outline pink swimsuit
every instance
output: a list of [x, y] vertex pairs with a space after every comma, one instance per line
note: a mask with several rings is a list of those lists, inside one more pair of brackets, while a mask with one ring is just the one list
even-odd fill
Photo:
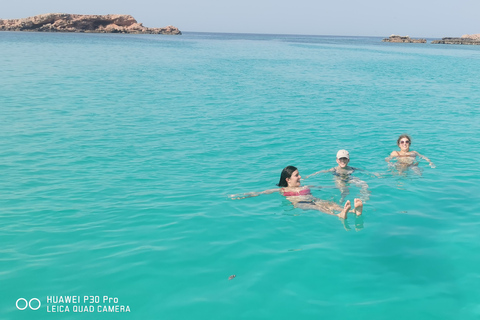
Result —
[[283, 192], [283, 195], [286, 196], [295, 196], [310, 195], [311, 193], [310, 189], [308, 187], [297, 192], [289, 191]]

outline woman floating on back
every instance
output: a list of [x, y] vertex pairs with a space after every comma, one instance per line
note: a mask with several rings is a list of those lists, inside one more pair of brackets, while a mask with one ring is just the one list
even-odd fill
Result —
[[396, 166], [399, 171], [403, 171], [410, 167], [420, 173], [418, 167], [418, 163], [415, 159], [418, 157], [427, 161], [431, 168], [436, 168], [432, 161], [426, 157], [422, 155], [416, 151], [410, 151], [411, 141], [410, 136], [406, 134], [402, 134], [397, 140], [397, 145], [400, 147], [400, 151], [392, 151], [389, 157], [384, 159], [390, 164], [390, 160], [395, 159], [397, 160]]
[[[297, 208], [305, 210], [317, 210], [328, 214], [335, 215], [342, 219], [346, 219], [351, 207], [350, 201], [346, 201], [343, 208], [336, 203], [329, 201], [319, 199], [311, 195], [310, 187], [306, 186], [302, 187], [300, 182], [301, 178], [297, 168], [293, 166], [288, 166], [282, 171], [279, 183], [277, 185], [282, 188], [271, 189], [260, 192], [253, 192], [237, 195], [231, 195], [231, 199], [240, 199], [278, 192], [284, 196]], [[355, 212], [358, 217], [362, 214], [363, 204], [360, 199], [355, 199], [354, 204], [355, 208], [350, 212]], [[340, 212], [337, 214], [334, 212]]]

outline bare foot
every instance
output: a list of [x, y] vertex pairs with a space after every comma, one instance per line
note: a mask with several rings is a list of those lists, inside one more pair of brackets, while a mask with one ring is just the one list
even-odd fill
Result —
[[344, 219], [346, 219], [348, 211], [351, 209], [351, 204], [349, 199], [345, 204], [343, 210], [338, 214], [339, 218]]
[[363, 208], [363, 202], [359, 199], [355, 198], [357, 199], [354, 199], [355, 212], [357, 216], [360, 216], [362, 214]]

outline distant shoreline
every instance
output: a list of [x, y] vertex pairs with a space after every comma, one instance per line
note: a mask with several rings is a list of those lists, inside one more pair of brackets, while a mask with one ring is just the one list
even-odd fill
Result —
[[[431, 41], [431, 44], [448, 44], [471, 45], [480, 45], [480, 35], [463, 35], [465, 36], [455, 38], [445, 37], [440, 40], [435, 40]], [[418, 39], [414, 39], [407, 36], [392, 35], [388, 38], [385, 38], [381, 41], [385, 42], [400, 43], [427, 43], [427, 40], [424, 38]]]
[[[267, 33], [239, 32], [200, 31], [181, 31], [171, 25], [164, 28], [148, 28], [137, 22], [132, 16], [126, 15], [70, 15], [99, 18], [103, 21], [111, 19], [112, 16], [121, 17], [127, 17], [132, 20], [130, 29], [118, 25], [114, 26], [110, 26], [106, 31], [104, 26], [96, 30], [49, 30], [44, 30], [45, 26], [41, 31], [38, 27], [34, 28], [25, 27], [25, 24], [14, 27], [18, 22], [24, 23], [32, 19], [44, 16], [53, 15], [68, 15], [70, 14], [47, 14], [21, 19], [0, 19], [0, 31], [21, 32], [40, 32], [63, 33], [101, 33], [140, 34], [163, 34], [186, 35], [190, 34], [219, 35], [234, 35], [257, 36], [299, 37], [347, 38], [361, 38], [378, 39], [384, 42], [402, 43], [445, 44], [468, 45], [480, 45], [480, 34], [469, 35], [465, 35], [461, 37], [446, 37], [442, 38], [436, 37], [411, 38], [408, 36], [391, 35], [390, 38], [395, 37], [403, 39], [402, 41], [387, 41], [390, 39], [377, 35], [331, 35], [325, 34]], [[10, 25], [6, 26], [7, 21]], [[141, 28], [136, 30], [139, 25]]]

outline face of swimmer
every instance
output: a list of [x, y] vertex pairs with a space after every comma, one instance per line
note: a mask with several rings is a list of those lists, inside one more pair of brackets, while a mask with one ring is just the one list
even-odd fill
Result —
[[344, 168], [348, 165], [349, 161], [349, 159], [345, 157], [341, 157], [343, 158], [336, 159], [337, 163], [340, 167], [340, 168]]
[[290, 187], [299, 187], [300, 185], [300, 183], [301, 177], [298, 170], [295, 170], [292, 174], [290, 178], [286, 178], [286, 180], [289, 188]]
[[408, 152], [410, 147], [410, 139], [408, 137], [404, 137], [400, 139], [399, 138], [398, 145], [400, 147], [401, 151]]

